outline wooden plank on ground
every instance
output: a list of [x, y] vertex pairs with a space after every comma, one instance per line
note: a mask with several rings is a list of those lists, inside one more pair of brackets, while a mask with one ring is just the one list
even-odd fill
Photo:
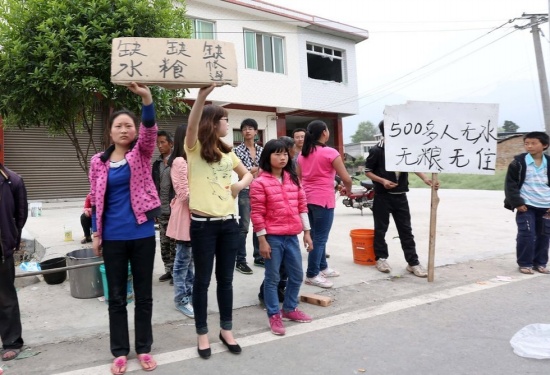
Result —
[[301, 294], [300, 297], [300, 301], [308, 303], [325, 307], [330, 305], [332, 301], [330, 297], [309, 293], [307, 294]]

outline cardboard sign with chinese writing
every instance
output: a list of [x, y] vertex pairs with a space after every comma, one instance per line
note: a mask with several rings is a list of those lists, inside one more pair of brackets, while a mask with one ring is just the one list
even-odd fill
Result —
[[237, 86], [238, 82], [235, 49], [232, 43], [213, 40], [166, 38], [143, 38], [125, 37], [113, 39], [112, 46], [111, 75], [111, 82], [121, 85], [127, 85], [132, 82], [161, 86], [169, 89], [184, 88], [195, 88], [207, 86], [213, 83], [226, 84]]
[[498, 104], [419, 102], [410, 101], [403, 105], [386, 106], [384, 113], [384, 139], [386, 170], [408, 172], [495, 174], [498, 116]]

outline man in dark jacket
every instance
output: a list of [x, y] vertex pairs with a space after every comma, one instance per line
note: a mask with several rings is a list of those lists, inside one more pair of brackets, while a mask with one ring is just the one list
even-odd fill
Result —
[[164, 130], [157, 131], [157, 145], [160, 155], [154, 162], [152, 168], [152, 175], [161, 203], [161, 213], [157, 220], [159, 228], [161, 255], [165, 268], [165, 273], [158, 278], [160, 282], [170, 281], [170, 285], [173, 285], [172, 273], [176, 252], [176, 241], [166, 236], [166, 232], [171, 212], [170, 203], [174, 195], [174, 190], [171, 183], [170, 168], [167, 163], [172, 151], [173, 146], [173, 142], [171, 134]]
[[17, 357], [23, 345], [21, 320], [17, 294], [14, 284], [15, 278], [15, 269], [13, 253], [19, 248], [21, 239], [21, 231], [26, 222], [28, 214], [27, 192], [23, 181], [21, 177], [1, 164], [0, 165], [0, 251], [1, 255], [0, 262], [0, 336], [3, 345], [2, 360], [7, 361]]
[[[374, 229], [374, 249], [376, 260], [376, 268], [381, 272], [388, 273], [392, 270], [387, 261], [389, 254], [385, 236], [389, 225], [390, 213], [393, 218], [398, 232], [405, 258], [408, 264], [406, 270], [418, 277], [427, 277], [427, 273], [418, 260], [414, 238], [412, 232], [410, 211], [406, 194], [408, 190], [408, 172], [401, 172], [387, 171], [385, 165], [385, 157], [384, 138], [377, 145], [370, 149], [365, 164], [365, 175], [373, 181], [375, 192], [373, 207]], [[428, 178], [421, 172], [414, 173], [428, 185], [432, 186], [432, 180]], [[380, 133], [384, 136], [384, 122], [380, 121], [379, 126]], [[436, 182], [436, 190], [439, 186], [439, 182]]]

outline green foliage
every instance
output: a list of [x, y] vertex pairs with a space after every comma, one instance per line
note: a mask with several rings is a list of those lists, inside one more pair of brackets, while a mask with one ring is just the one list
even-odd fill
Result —
[[504, 124], [502, 128], [505, 132], [517, 132], [517, 131], [519, 128], [519, 126], [512, 121], [510, 121], [506, 120], [505, 122], [504, 120]]
[[[124, 107], [139, 112], [140, 99], [124, 87], [113, 85], [110, 81], [111, 41], [117, 37], [189, 37], [191, 30], [190, 22], [185, 19], [185, 7], [174, 7], [172, 0], [92, 0], [84, 2], [60, 0], [0, 0], [0, 102], [0, 113], [7, 127], [46, 126], [52, 134], [67, 134], [76, 148], [78, 144], [78, 133], [85, 129], [90, 135], [92, 113], [99, 107], [103, 109]], [[173, 99], [184, 97], [184, 90], [165, 90], [154, 87], [152, 91], [159, 117], [170, 115], [177, 109], [184, 110], [184, 103]], [[88, 160], [84, 160], [86, 171]]]
[[351, 140], [354, 144], [362, 141], [366, 141], [375, 140], [375, 135], [379, 132], [377, 127], [369, 121], [359, 123], [357, 130], [351, 137]]
[[[440, 182], [441, 189], [461, 189], [484, 190], [503, 190], [506, 171], [496, 171], [494, 175], [462, 174], [438, 174], [438, 179]], [[430, 188], [413, 173], [409, 173], [409, 187], [414, 188]], [[428, 175], [431, 179], [431, 174], [427, 174]]]

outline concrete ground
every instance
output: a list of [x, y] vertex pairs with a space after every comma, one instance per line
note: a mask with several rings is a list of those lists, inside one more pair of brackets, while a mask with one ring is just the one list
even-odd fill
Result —
[[[443, 190], [439, 191], [440, 202], [437, 213], [437, 224], [435, 266], [439, 266], [489, 258], [514, 252], [515, 230], [514, 214], [502, 207], [503, 193], [498, 191]], [[108, 322], [106, 304], [96, 299], [78, 299], [71, 297], [69, 280], [59, 285], [49, 285], [42, 282], [23, 288], [19, 292], [26, 341], [33, 345], [65, 340], [75, 336], [93, 335], [107, 332]], [[353, 258], [350, 229], [373, 228], [372, 213], [365, 209], [362, 217], [359, 210], [346, 207], [338, 200], [334, 222], [327, 248], [330, 255], [329, 265], [341, 272], [342, 276], [334, 280], [334, 289], [386, 278], [387, 274], [380, 273], [374, 267], [355, 264]], [[43, 203], [42, 217], [29, 217], [26, 228], [45, 249], [43, 260], [64, 255], [83, 246], [79, 241], [82, 235], [79, 219], [82, 201]], [[411, 209], [413, 230], [421, 263], [426, 265], [428, 261], [430, 206], [430, 189], [414, 189], [408, 195]], [[182, 315], [175, 309], [172, 300], [174, 291], [167, 283], [158, 283], [158, 278], [164, 271], [159, 249], [155, 260], [154, 283], [154, 324], [182, 320]], [[263, 278], [263, 269], [252, 266], [254, 275], [245, 275], [235, 272], [234, 283], [234, 309], [256, 305], [258, 290]], [[392, 266], [394, 275], [407, 274], [406, 267], [395, 228], [392, 222], [386, 238], [390, 248], [389, 262]], [[217, 312], [214, 283], [212, 284], [209, 308], [212, 312]], [[64, 242], [64, 230], [67, 226], [73, 229], [73, 242]], [[321, 289], [303, 284], [301, 293], [320, 293]], [[248, 257], [251, 264], [253, 259], [249, 241]], [[307, 254], [303, 251], [304, 269], [307, 265]], [[437, 268], [434, 275], [437, 284]], [[330, 290], [323, 293], [330, 295]]]
[[[362, 217], [359, 210], [348, 208], [337, 202], [334, 223], [328, 243], [329, 265], [341, 272], [342, 276], [334, 279], [334, 288], [330, 291], [304, 285], [300, 292], [322, 294], [333, 298], [333, 304], [327, 308], [304, 304], [302, 308], [316, 317], [335, 315], [344, 316], [346, 311], [363, 308], [367, 304], [384, 302], [387, 297], [372, 289], [373, 285], [390, 285], [392, 297], [397, 299], [415, 293], [427, 293], [472, 282], [476, 284], [477, 278], [493, 278], [499, 275], [518, 275], [514, 259], [516, 230], [513, 213], [503, 208], [503, 192], [497, 191], [439, 190], [440, 201], [437, 213], [437, 225], [435, 259], [435, 279], [432, 283], [408, 275], [395, 228], [392, 222], [387, 238], [390, 249], [389, 263], [394, 267], [391, 275], [379, 273], [374, 267], [354, 264], [349, 230], [360, 228], [373, 228], [372, 214], [367, 210]], [[71, 297], [69, 282], [58, 285], [49, 285], [42, 281], [19, 290], [25, 341], [28, 346], [47, 351], [51, 343], [59, 343], [57, 347], [70, 347], [72, 343], [89, 342], [95, 349], [86, 363], [105, 363], [109, 361], [108, 344], [108, 320], [106, 304], [96, 299], [78, 299]], [[45, 249], [44, 259], [60, 256], [79, 248], [81, 202], [44, 202], [42, 217], [30, 217], [26, 228]], [[172, 305], [173, 290], [168, 284], [157, 282], [164, 269], [158, 253], [155, 261], [154, 288], [154, 310], [153, 319], [156, 335], [155, 352], [164, 352], [175, 348], [162, 342], [168, 338], [174, 330], [180, 338], [183, 330], [186, 344], [193, 351], [194, 321], [183, 316]], [[245, 275], [235, 272], [234, 286], [235, 296], [234, 300], [236, 332], [244, 344], [247, 337], [267, 330], [265, 315], [258, 307], [257, 293], [263, 277], [261, 268], [253, 267], [254, 275]], [[430, 221], [430, 189], [413, 189], [408, 195], [411, 208], [413, 229], [421, 262], [427, 265]], [[210, 293], [209, 309], [212, 315], [217, 313], [214, 281]], [[64, 226], [73, 228], [73, 242], [64, 242]], [[473, 274], [482, 263], [483, 275]], [[81, 367], [81, 363], [70, 365], [70, 360], [64, 368]], [[399, 283], [380, 284], [386, 280], [403, 281]], [[212, 327], [218, 325], [214, 315], [210, 320]], [[304, 250], [304, 268], [308, 262]], [[414, 287], [402, 289], [403, 283]], [[252, 261], [250, 245], [248, 261]], [[131, 305], [129, 319], [133, 321]]]

